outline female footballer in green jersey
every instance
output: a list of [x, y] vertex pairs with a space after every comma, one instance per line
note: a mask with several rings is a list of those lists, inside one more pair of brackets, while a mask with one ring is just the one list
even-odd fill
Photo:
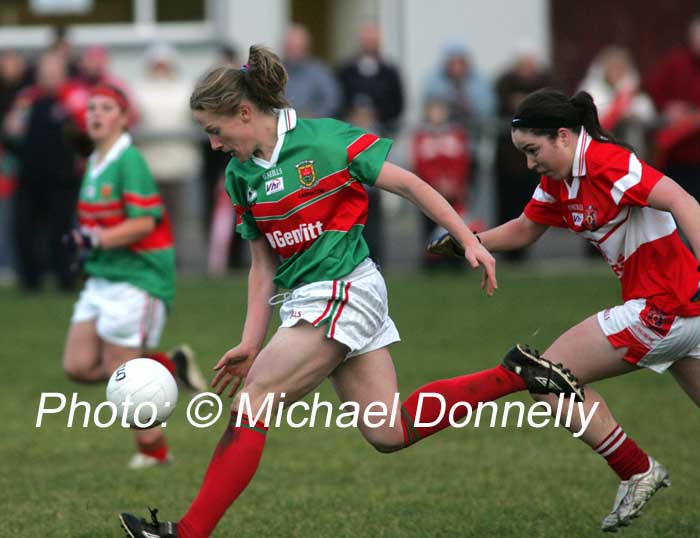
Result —
[[[169, 221], [148, 166], [126, 132], [128, 103], [123, 93], [115, 87], [101, 86], [92, 90], [87, 108], [87, 131], [96, 148], [90, 157], [81, 188], [78, 208], [80, 227], [68, 239], [84, 259], [84, 270], [88, 278], [74, 310], [64, 352], [64, 369], [70, 378], [83, 382], [106, 381], [123, 362], [139, 357], [149, 357], [166, 366], [187, 388], [203, 390], [205, 383], [195, 364], [192, 352], [187, 346], [180, 346], [169, 354], [145, 350], [157, 346], [166, 319], [167, 309], [174, 295], [175, 260]], [[138, 450], [129, 463], [129, 468], [140, 469], [171, 461], [162, 429], [158, 428], [134, 431]]]
[[[386, 287], [361, 234], [367, 215], [367, 196], [362, 182], [404, 196], [466, 245], [465, 258], [472, 267], [484, 266], [483, 286], [490, 296], [496, 287], [495, 263], [444, 198], [415, 175], [385, 161], [392, 142], [333, 119], [299, 119], [284, 98], [287, 75], [277, 56], [267, 49], [253, 45], [248, 62], [241, 70], [225, 67], [212, 70], [197, 84], [190, 102], [195, 117], [209, 137], [212, 148], [232, 154], [226, 173], [226, 188], [238, 214], [237, 231], [250, 242], [252, 257], [249, 279], [247, 314], [240, 343], [225, 353], [215, 366], [214, 388], [233, 396], [242, 383], [243, 391], [233, 400], [231, 421], [214, 454], [200, 490], [186, 515], [177, 522], [159, 522], [153, 510], [151, 523], [125, 512], [119, 517], [128, 537], [208, 537], [222, 516], [254, 476], [265, 444], [267, 425], [259, 419], [266, 405], [289, 404], [304, 397], [329, 376], [341, 401], [356, 403], [361, 415], [378, 402], [389, 410], [398, 393], [396, 374], [388, 346], [400, 338], [388, 312]], [[532, 372], [556, 382], [566, 392], [578, 392], [577, 382], [562, 369], [516, 347], [506, 358], [521, 363], [520, 376], [504, 365], [475, 374], [430, 383], [403, 400], [398, 420], [375, 427], [368, 423], [358, 425], [363, 437], [381, 452], [394, 452], [449, 426], [448, 418], [439, 419], [439, 406], [423, 402], [420, 419], [432, 426], [417, 425], [415, 419], [421, 392], [440, 393], [450, 407], [465, 400], [475, 404], [529, 387], [526, 379]], [[274, 303], [281, 302], [281, 327], [264, 346]], [[290, 291], [275, 296], [278, 286]]]

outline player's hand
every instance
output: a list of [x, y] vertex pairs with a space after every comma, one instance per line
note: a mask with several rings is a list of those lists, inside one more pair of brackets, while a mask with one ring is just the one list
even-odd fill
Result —
[[459, 242], [450, 234], [446, 232], [427, 246], [427, 251], [433, 254], [451, 257], [464, 257], [471, 266], [475, 268], [482, 264], [484, 271], [481, 283], [481, 288], [486, 290], [489, 296], [493, 295], [493, 291], [497, 289], [497, 285], [495, 265], [495, 260], [488, 250], [480, 244], [471, 248], [465, 250]]
[[239, 345], [227, 351], [213, 368], [217, 371], [212, 381], [211, 385], [219, 396], [223, 393], [226, 387], [230, 385], [228, 396], [232, 397], [236, 392], [245, 378], [259, 350], [250, 346], [243, 344]]
[[497, 289], [496, 268], [496, 263], [495, 259], [487, 249], [480, 244], [477, 244], [472, 247], [466, 248], [464, 256], [471, 267], [476, 268], [480, 265], [483, 267], [483, 272], [481, 284], [481, 288], [486, 290], [488, 296], [492, 296], [495, 289]]
[[62, 242], [66, 249], [71, 259], [70, 267], [71, 271], [79, 272], [85, 262], [90, 251], [97, 247], [99, 242], [99, 234], [100, 230], [96, 229], [92, 231], [82, 228], [75, 228], [68, 232], [62, 236]]
[[89, 251], [95, 248], [99, 245], [99, 232], [90, 230], [83, 228], [78, 229], [73, 229], [69, 232], [63, 235], [62, 240], [63, 242], [70, 251]]

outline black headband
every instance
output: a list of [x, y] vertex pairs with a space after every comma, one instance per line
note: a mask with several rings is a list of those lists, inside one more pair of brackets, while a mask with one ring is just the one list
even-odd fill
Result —
[[549, 106], [547, 112], [542, 112], [532, 109], [532, 107], [523, 114], [514, 116], [511, 123], [512, 128], [547, 129], [557, 129], [563, 127], [572, 127], [582, 125], [582, 115], [580, 110], [570, 102], [566, 102], [553, 106]]
[[525, 117], [524, 118], [514, 117], [511, 123], [511, 128], [538, 129], [557, 129], [563, 127], [569, 127], [581, 125], [581, 121], [578, 119], [571, 119], [543, 116]]

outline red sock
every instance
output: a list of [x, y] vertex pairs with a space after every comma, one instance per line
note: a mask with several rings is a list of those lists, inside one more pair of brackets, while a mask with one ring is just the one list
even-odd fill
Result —
[[167, 368], [170, 373], [174, 376], [176, 375], [176, 365], [172, 360], [165, 352], [157, 351], [152, 351], [148, 353], [147, 352], [146, 357], [156, 361]]
[[244, 490], [256, 472], [265, 443], [267, 428], [260, 423], [250, 426], [248, 417], [241, 414], [241, 427], [235, 426], [239, 414], [233, 412], [230, 423], [218, 444], [205, 475], [203, 483], [196, 497], [185, 516], [177, 523], [178, 538], [208, 538], [211, 533], [228, 508]]
[[154, 443], [144, 444], [138, 442], [138, 448], [141, 453], [155, 458], [161, 461], [165, 461], [168, 456], [168, 447], [166, 442], [164, 438], [162, 438]]
[[[522, 378], [504, 367], [500, 365], [494, 368], [476, 373], [449, 379], [432, 382], [418, 389], [403, 402], [402, 409], [402, 421], [405, 446], [412, 444], [449, 426], [449, 410], [456, 402], [467, 402], [473, 407], [480, 402], [492, 401], [506, 395], [523, 390], [527, 387]], [[446, 410], [444, 416], [440, 422], [433, 426], [427, 427], [423, 426], [419, 427], [414, 426], [420, 393], [432, 392], [441, 394], [444, 398], [446, 403]], [[421, 408], [420, 421], [424, 423], [431, 422], [440, 416], [441, 404], [436, 398], [424, 398]], [[468, 411], [465, 406], [460, 406], [453, 416], [454, 421], [465, 417]]]
[[646, 472], [649, 468], [649, 460], [647, 454], [630, 438], [629, 438], [618, 424], [613, 430], [595, 449], [596, 452], [606, 459], [607, 463], [620, 478], [622, 480], [627, 480], [633, 475]]

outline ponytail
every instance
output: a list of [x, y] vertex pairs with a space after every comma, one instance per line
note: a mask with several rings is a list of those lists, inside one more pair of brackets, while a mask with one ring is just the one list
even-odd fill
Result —
[[252, 45], [249, 50], [249, 58], [246, 70], [243, 72], [248, 91], [247, 97], [255, 103], [261, 110], [266, 111], [288, 107], [288, 103], [284, 96], [288, 75], [279, 57], [268, 48], [257, 45]]
[[613, 135], [602, 128], [600, 124], [596, 106], [590, 94], [584, 91], [580, 91], [570, 98], [558, 90], [551, 88], [543, 88], [528, 95], [517, 108], [511, 124], [512, 129], [522, 129], [531, 131], [534, 135], [555, 138], [559, 128], [567, 128], [579, 134], [582, 126], [594, 140], [604, 143], [612, 143], [633, 151], [631, 146], [616, 139]]
[[195, 87], [190, 99], [190, 109], [204, 111], [222, 115], [232, 115], [237, 111], [243, 99], [248, 99], [264, 113], [270, 113], [277, 109], [287, 108], [289, 104], [284, 95], [288, 78], [287, 73], [279, 57], [268, 48], [260, 45], [250, 46], [248, 63], [238, 69], [230, 67], [218, 67], [205, 74]]

